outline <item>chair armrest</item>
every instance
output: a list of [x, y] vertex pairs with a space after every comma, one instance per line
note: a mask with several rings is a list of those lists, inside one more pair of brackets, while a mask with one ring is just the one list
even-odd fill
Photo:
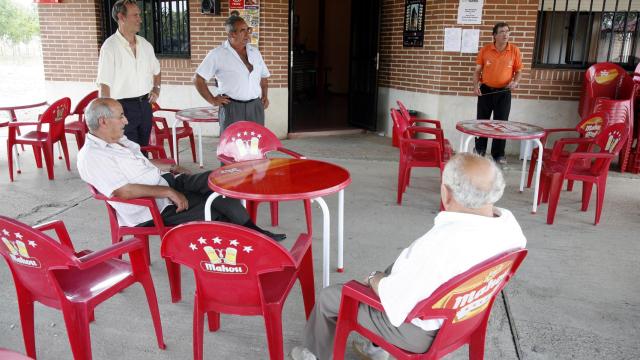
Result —
[[434, 135], [438, 141], [442, 141], [444, 137], [443, 131], [441, 129], [425, 127], [417, 126], [411, 126], [407, 128], [407, 131], [411, 133], [422, 133]]
[[80, 263], [79, 268], [82, 269], [86, 269], [101, 263], [107, 260], [118, 257], [126, 253], [130, 253], [137, 250], [143, 250], [145, 246], [143, 240], [136, 238], [123, 241], [98, 251], [90, 253], [79, 258]]
[[31, 126], [36, 126], [40, 124], [39, 122], [23, 122], [13, 121], [15, 122], [11, 122], [7, 125], [11, 128], [17, 128], [17, 127], [30, 125]]
[[74, 246], [71, 241], [67, 230], [62, 220], [56, 220], [50, 221], [45, 223], [34, 226], [34, 229], [41, 231], [45, 231], [54, 230], [58, 239], [60, 243], [67, 247], [71, 250], [75, 252]]
[[164, 108], [160, 108], [157, 110], [155, 111], [159, 111], [176, 112], [181, 111], [180, 109], [176, 109]]
[[427, 119], [415, 118], [411, 118], [409, 122], [413, 125], [417, 123], [427, 123], [435, 125], [435, 126], [437, 129], [441, 129], [441, 122], [438, 120]]
[[287, 154], [295, 158], [300, 159], [306, 159], [306, 157], [301, 154], [283, 147], [278, 147], [276, 150], [283, 153]]
[[222, 154], [221, 154], [217, 156], [217, 157], [220, 161], [226, 165], [230, 164], [235, 162], [233, 158], [227, 156]]
[[342, 296], [350, 297], [356, 300], [380, 311], [384, 312], [384, 309], [381, 303], [378, 295], [369, 287], [361, 283], [354, 280], [352, 280], [344, 285], [342, 292]]
[[616, 155], [609, 153], [601, 153], [579, 152], [571, 153], [567, 161], [567, 164], [565, 168], [565, 175], [571, 171], [574, 167], [574, 164], [578, 161], [582, 160], [603, 159], [613, 159]]
[[167, 159], [167, 156], [164, 147], [163, 147], [159, 145], [148, 145], [140, 147], [141, 152], [142, 151], [146, 151], [152, 154], [153, 158], [156, 159]]
[[416, 145], [422, 147], [431, 147], [437, 149], [438, 151], [442, 151], [442, 148], [440, 142], [436, 139], [409, 139], [401, 138], [400, 141], [401, 144], [411, 144]]
[[302, 232], [299, 236], [292, 248], [291, 247], [290, 253], [295, 262], [296, 268], [298, 268], [304, 256], [307, 252], [311, 245], [312, 239], [310, 235]]
[[594, 138], [563, 138], [556, 141], [553, 148], [551, 157], [552, 161], [557, 161], [560, 156], [564, 150], [565, 145], [576, 144], [576, 145], [583, 144], [590, 144], [594, 142]]

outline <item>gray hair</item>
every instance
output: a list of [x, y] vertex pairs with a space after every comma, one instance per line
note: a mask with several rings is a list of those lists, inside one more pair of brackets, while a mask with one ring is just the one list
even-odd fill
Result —
[[111, 15], [113, 19], [117, 22], [118, 22], [118, 14], [122, 14], [122, 15], [126, 16], [127, 12], [127, 5], [136, 5], [137, 7], [137, 1], [135, 0], [118, 0], [113, 6], [112, 8]]
[[235, 31], [235, 27], [237, 23], [244, 20], [242, 17], [234, 15], [233, 15], [226, 19], [226, 20], [224, 24], [225, 28], [225, 31], [229, 34]]
[[[476, 154], [466, 153], [454, 155], [447, 163], [442, 174], [442, 179], [443, 183], [452, 193], [455, 200], [463, 206], [470, 209], [476, 209], [489, 204], [493, 204], [499, 200], [503, 194], [505, 186], [505, 182], [502, 172], [493, 161]], [[470, 162], [480, 159], [488, 164], [493, 174], [492, 178], [489, 184], [482, 184], [482, 180], [479, 180], [475, 177], [470, 176], [468, 166]]]
[[108, 118], [114, 115], [113, 114], [108, 103], [105, 98], [100, 98], [92, 100], [85, 110], [84, 115], [85, 120], [88, 127], [92, 131], [96, 131], [99, 127], [99, 119], [104, 118]]

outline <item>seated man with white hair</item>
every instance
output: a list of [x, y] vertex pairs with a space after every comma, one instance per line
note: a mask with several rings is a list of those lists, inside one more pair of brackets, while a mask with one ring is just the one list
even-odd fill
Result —
[[[519, 225], [511, 212], [494, 206], [503, 194], [505, 183], [502, 173], [493, 161], [471, 153], [462, 153], [451, 158], [446, 165], [442, 175], [441, 196], [445, 210], [436, 215], [433, 228], [400, 253], [399, 257], [384, 272], [374, 271], [364, 280], [380, 298], [384, 313], [360, 303], [358, 315], [359, 323], [398, 347], [414, 353], [423, 353], [427, 351], [443, 321], [414, 319], [404, 322], [410, 312], [420, 301], [427, 298], [440, 286], [455, 276], [492, 257], [510, 250], [524, 248], [526, 240]], [[292, 350], [291, 357], [296, 360], [332, 359], [335, 331], [341, 297], [342, 284], [328, 286], [320, 292], [315, 306], [304, 329], [304, 344]], [[369, 342], [355, 342], [354, 347], [364, 358], [379, 360], [388, 359], [388, 353]]]
[[[87, 135], [86, 142], [78, 154], [77, 165], [81, 178], [106, 196], [127, 199], [146, 197], [154, 197], [165, 225], [173, 226], [191, 221], [204, 220], [204, 206], [207, 198], [212, 192], [208, 186], [209, 171], [191, 175], [185, 168], [147, 159], [141, 152], [138, 144], [129, 140], [124, 135], [124, 128], [127, 123], [122, 107], [118, 101], [108, 98], [99, 98], [91, 102], [85, 111], [85, 118], [90, 131]], [[285, 234], [274, 234], [255, 225], [251, 220], [246, 210], [237, 199], [218, 197], [211, 203], [211, 220], [228, 222], [247, 227], [260, 232], [278, 241], [286, 239]], [[119, 224], [126, 226], [152, 226], [153, 222], [150, 211], [146, 207], [115, 202], [110, 202], [117, 214]]]

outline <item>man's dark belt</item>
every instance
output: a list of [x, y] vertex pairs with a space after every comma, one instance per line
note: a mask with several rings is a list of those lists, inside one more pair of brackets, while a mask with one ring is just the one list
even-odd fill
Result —
[[260, 98], [256, 98], [251, 100], [242, 101], [244, 100], [238, 100], [231, 98], [229, 98], [230, 101], [240, 103], [249, 103], [259, 99]]
[[496, 92], [500, 91], [511, 90], [507, 87], [499, 88], [495, 88], [488, 86], [484, 84], [480, 85], [492, 92]]
[[118, 101], [123, 102], [140, 102], [147, 101], [148, 99], [148, 94], [143, 94], [145, 95], [140, 95], [142, 96], [128, 98], [118, 99]]

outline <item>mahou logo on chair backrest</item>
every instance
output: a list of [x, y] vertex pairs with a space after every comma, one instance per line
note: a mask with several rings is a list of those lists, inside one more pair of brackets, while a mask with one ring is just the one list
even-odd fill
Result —
[[246, 131], [242, 132], [239, 132], [231, 138], [232, 143], [235, 144], [236, 150], [236, 157], [235, 155], [236, 160], [250, 160], [259, 159], [263, 158], [259, 145], [262, 134], [258, 133], [254, 131]]
[[439, 300], [432, 308], [435, 309], [457, 309], [456, 315], [452, 322], [457, 323], [471, 318], [483, 311], [488, 305], [492, 297], [508, 275], [513, 263], [512, 261], [507, 261], [482, 272], [471, 279], [462, 284]]
[[231, 239], [227, 240], [223, 239], [218, 236], [210, 239], [206, 239], [202, 236], [196, 240], [189, 242], [188, 248], [192, 251], [196, 251], [203, 252], [206, 256], [206, 260], [202, 260], [200, 263], [202, 270], [213, 273], [222, 274], [246, 274], [249, 268], [243, 263], [239, 262], [239, 256], [248, 256], [253, 250], [253, 246], [242, 246], [237, 239]]
[[9, 250], [9, 254], [12, 261], [20, 265], [36, 268], [40, 268], [40, 263], [37, 258], [30, 256], [28, 249], [28, 246], [35, 248], [38, 244], [32, 240], [24, 240], [23, 234], [17, 233], [13, 234], [14, 240], [10, 240], [11, 233], [4, 228], [0, 236], [5, 247]]

